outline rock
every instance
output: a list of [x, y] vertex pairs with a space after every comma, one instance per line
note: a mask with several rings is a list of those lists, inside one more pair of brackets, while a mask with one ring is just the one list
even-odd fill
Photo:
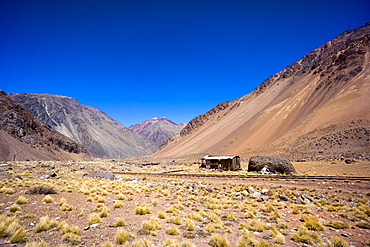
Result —
[[289, 201], [289, 199], [286, 195], [285, 193], [280, 193], [279, 196], [279, 198], [285, 201]]
[[345, 163], [347, 164], [351, 164], [356, 162], [355, 159], [351, 158], [347, 158], [349, 159], [345, 159]]
[[91, 173], [87, 175], [86, 176], [86, 177], [95, 178], [105, 179], [110, 180], [114, 180], [116, 179], [114, 174], [110, 172], [100, 172], [96, 173]]
[[210, 187], [207, 187], [206, 190], [208, 192], [212, 192], [214, 190]]
[[251, 157], [249, 163], [248, 168], [248, 172], [260, 172], [262, 169], [267, 168], [269, 172], [273, 173], [288, 174], [294, 174], [296, 173], [295, 169], [292, 164], [288, 161], [279, 157], [269, 156], [256, 155]]
[[261, 193], [257, 192], [253, 192], [255, 193], [252, 193], [252, 197], [257, 198], [261, 196]]
[[265, 188], [263, 190], [262, 188], [261, 194], [266, 194], [269, 190]]
[[254, 194], [252, 193], [256, 192], [255, 188], [250, 186], [249, 185], [248, 189], [247, 189], [250, 194]]
[[294, 197], [293, 199], [295, 200], [296, 204], [303, 204], [303, 201], [298, 197]]
[[351, 235], [343, 233], [341, 235], [344, 237], [349, 237]]
[[57, 174], [55, 173], [48, 173], [50, 174], [45, 174], [40, 177], [40, 179], [48, 179], [52, 177], [57, 177]]
[[305, 193], [304, 195], [303, 193], [301, 197], [303, 197], [301, 198], [305, 200], [306, 199], [312, 202], [313, 200], [314, 202], [314, 197], [310, 196], [309, 194]]
[[267, 196], [261, 196], [262, 201], [268, 201], [269, 199], [269, 197]]

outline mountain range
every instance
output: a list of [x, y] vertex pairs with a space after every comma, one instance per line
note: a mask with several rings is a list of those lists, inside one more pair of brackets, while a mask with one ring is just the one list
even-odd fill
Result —
[[181, 123], [177, 124], [165, 117], [154, 117], [154, 118], [147, 120], [129, 127], [130, 130], [135, 133], [148, 138], [149, 139], [154, 142], [157, 148], [169, 138], [176, 135], [180, 133], [180, 132], [186, 125], [186, 123]]
[[45, 94], [17, 94], [11, 93], [12, 98], [30, 111], [33, 116], [38, 118], [50, 126], [55, 130], [72, 139], [82, 144], [93, 157], [108, 158], [126, 158], [130, 157], [148, 155], [154, 152], [156, 148], [153, 142], [148, 139], [134, 133], [112, 118], [103, 112], [93, 107], [84, 105], [74, 98], [64, 96]]
[[191, 120], [178, 136], [170, 138], [153, 156], [158, 157], [201, 157], [207, 154], [234, 154], [248, 157], [257, 154], [264, 154], [285, 157], [293, 160], [301, 158], [313, 159], [338, 158], [342, 155], [364, 157], [369, 157], [370, 143], [370, 75], [369, 71], [370, 47], [370, 22], [362, 27], [344, 32], [334, 39], [314, 50], [276, 74], [268, 78], [252, 92], [235, 100], [221, 103], [209, 111]]
[[370, 47], [370, 22], [362, 27], [344, 32], [334, 39], [314, 50], [276, 74], [268, 78], [252, 92], [234, 100], [223, 102], [207, 112], [194, 118], [187, 124], [176, 124], [166, 118], [153, 118], [127, 128], [96, 108], [82, 104], [77, 100], [70, 97], [46, 94], [8, 94], [0, 90], [0, 149], [0, 159], [63, 159], [78, 159], [95, 157], [104, 158], [124, 158], [149, 155], [153, 158], [199, 158], [207, 154], [218, 155], [238, 155], [245, 157], [260, 154], [279, 156], [292, 160], [301, 159], [317, 160], [347, 156], [362, 158], [370, 158], [370, 75], [369, 71]]

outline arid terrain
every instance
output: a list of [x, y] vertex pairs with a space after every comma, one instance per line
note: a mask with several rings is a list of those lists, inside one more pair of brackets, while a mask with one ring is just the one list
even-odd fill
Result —
[[[251, 178], [246, 170], [247, 163], [242, 163], [243, 170], [236, 172], [224, 172], [199, 169], [199, 164], [179, 160], [163, 161], [159, 163], [146, 163], [138, 158], [124, 161], [58, 162], [10, 162], [2, 164], [0, 170], [0, 245], [7, 246], [207, 246], [369, 246], [370, 230], [370, 209], [369, 205], [370, 193], [370, 161], [364, 160], [347, 165], [344, 161], [293, 162], [298, 175], [326, 175], [326, 179], [298, 179], [293, 176], [287, 176], [277, 179], [273, 176], [269, 177]], [[90, 173], [97, 173], [101, 178], [90, 178]], [[102, 179], [114, 175], [116, 180]]]

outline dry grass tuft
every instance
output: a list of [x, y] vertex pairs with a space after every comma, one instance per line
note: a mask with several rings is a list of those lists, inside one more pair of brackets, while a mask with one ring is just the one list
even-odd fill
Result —
[[169, 235], [178, 235], [180, 233], [178, 229], [175, 227], [171, 227], [166, 229], [166, 233]]
[[25, 243], [27, 238], [26, 233], [26, 231], [24, 227], [23, 226], [19, 228], [11, 237], [9, 241], [14, 244], [15, 243]]
[[322, 242], [322, 240], [318, 234], [314, 232], [310, 232], [304, 225], [300, 225], [297, 227], [298, 231], [293, 234], [292, 239], [292, 240], [296, 242], [300, 242], [312, 245], [313, 244], [321, 244]]
[[115, 227], [126, 226], [127, 225], [124, 219], [120, 217], [121, 218], [118, 218], [115, 222], [113, 226]]
[[97, 224], [97, 223], [101, 223], [102, 221], [99, 215], [100, 214], [94, 213], [92, 213], [89, 218], [88, 223], [88, 225]]
[[208, 244], [213, 247], [226, 247], [230, 246], [230, 244], [226, 236], [226, 235], [221, 236], [217, 234], [213, 234], [209, 240], [208, 239]]
[[131, 233], [125, 229], [121, 230], [118, 230], [116, 234], [116, 243], [119, 244], [123, 244], [135, 238], [135, 236]]
[[324, 226], [319, 222], [317, 217], [313, 216], [303, 215], [298, 219], [305, 222], [305, 227], [310, 230], [321, 231], [325, 230]]
[[58, 225], [58, 223], [57, 221], [53, 219], [52, 220], [48, 217], [50, 216], [45, 216], [41, 218], [40, 218], [39, 222], [36, 226], [35, 232], [38, 233], [42, 231], [46, 231]]
[[350, 246], [345, 240], [338, 236], [335, 236], [329, 240], [328, 247], [348, 247]]
[[24, 204], [26, 204], [28, 202], [26, 198], [23, 196], [19, 196], [15, 202], [15, 203], [19, 205]]
[[53, 203], [54, 201], [54, 200], [50, 195], [46, 195], [43, 199], [42, 202], [47, 203]]

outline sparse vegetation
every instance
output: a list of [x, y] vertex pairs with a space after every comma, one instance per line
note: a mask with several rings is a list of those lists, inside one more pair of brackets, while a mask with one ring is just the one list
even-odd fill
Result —
[[[252, 185], [245, 181], [229, 184], [226, 180], [210, 178], [193, 181], [189, 179], [180, 180], [154, 177], [134, 178], [123, 175], [119, 180], [112, 181], [94, 178], [81, 177], [87, 171], [68, 167], [69, 171], [63, 171], [63, 175], [56, 179], [34, 179], [31, 172], [27, 171], [23, 175], [23, 181], [17, 179], [7, 180], [0, 180], [0, 188], [4, 201], [3, 210], [4, 214], [0, 216], [0, 242], [10, 241], [31, 247], [36, 246], [69, 246], [73, 245], [100, 246], [183, 246], [201, 246], [207, 243], [212, 246], [291, 246], [294, 242], [320, 246], [346, 246], [350, 243], [355, 246], [365, 243], [355, 235], [350, 234], [358, 228], [370, 229], [368, 218], [370, 213], [369, 198], [364, 189], [368, 184], [362, 181], [360, 186], [356, 187], [357, 181], [313, 181], [309, 184], [291, 179], [285, 182], [281, 180], [277, 185], [267, 185], [261, 182]], [[23, 195], [28, 187], [38, 191], [45, 191], [51, 188], [59, 193], [55, 195], [38, 193]], [[249, 189], [260, 192], [265, 189], [264, 198], [250, 196]], [[334, 229], [345, 229], [346, 239], [335, 235]], [[303, 199], [302, 194], [309, 194], [311, 203]], [[234, 173], [214, 171], [214, 174], [228, 175]], [[293, 225], [298, 220], [302, 221], [300, 226]], [[282, 193], [286, 194], [284, 200], [278, 196]], [[122, 169], [122, 165], [116, 165], [116, 169]], [[10, 188], [12, 193], [3, 193]], [[150, 171], [147, 166], [141, 170]], [[203, 175], [212, 174], [207, 170]], [[93, 169], [100, 169], [97, 164]], [[159, 165], [154, 169], [162, 169]], [[191, 170], [194, 174], [199, 170]], [[280, 182], [288, 185], [280, 186]], [[154, 213], [152, 217], [145, 215]], [[344, 189], [347, 184], [350, 189]]]

